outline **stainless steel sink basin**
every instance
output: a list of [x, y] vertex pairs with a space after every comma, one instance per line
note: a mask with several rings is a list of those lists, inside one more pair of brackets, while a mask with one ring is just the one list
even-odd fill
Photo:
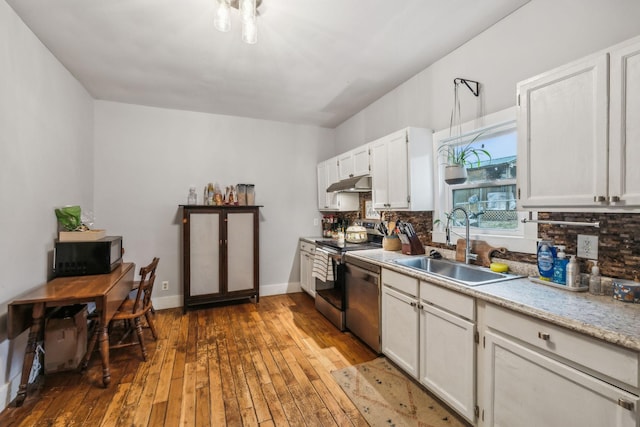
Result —
[[468, 265], [463, 263], [440, 259], [434, 259], [426, 256], [393, 260], [400, 265], [418, 270], [422, 272], [454, 281], [467, 286], [477, 286], [523, 277], [517, 275], [494, 272], [486, 268]]

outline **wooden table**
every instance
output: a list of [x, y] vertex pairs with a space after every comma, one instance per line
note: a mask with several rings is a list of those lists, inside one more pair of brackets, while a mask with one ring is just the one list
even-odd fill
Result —
[[11, 340], [30, 327], [29, 336], [24, 359], [21, 382], [16, 399], [16, 405], [21, 406], [26, 397], [28, 379], [32, 366], [37, 343], [44, 329], [44, 316], [46, 308], [93, 302], [95, 303], [99, 322], [91, 339], [81, 367], [86, 368], [93, 349], [99, 338], [103, 372], [103, 383], [106, 388], [110, 382], [108, 325], [114, 314], [132, 289], [134, 280], [135, 264], [131, 263], [123, 263], [109, 274], [57, 278], [11, 302], [8, 307], [8, 335]]

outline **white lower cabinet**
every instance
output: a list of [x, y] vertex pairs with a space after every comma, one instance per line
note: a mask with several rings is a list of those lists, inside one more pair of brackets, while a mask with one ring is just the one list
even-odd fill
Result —
[[[559, 327], [487, 304], [486, 321], [487, 326], [483, 338], [483, 386], [481, 395], [482, 425], [487, 426], [516, 427], [560, 426], [567, 427], [639, 427], [639, 399], [637, 394], [638, 368], [638, 354], [564, 329]], [[626, 391], [623, 387], [636, 392]]]
[[419, 323], [419, 315], [417, 294], [418, 290], [418, 280], [407, 276], [383, 269], [382, 274], [382, 330], [381, 334], [382, 352], [408, 374], [417, 379], [419, 374], [419, 337], [418, 333]]
[[476, 380], [475, 359], [476, 353], [475, 330], [475, 304], [474, 299], [423, 281], [383, 269], [382, 276], [382, 352], [408, 374], [417, 379], [427, 388], [461, 415], [473, 423], [475, 419], [476, 399]]
[[[470, 422], [474, 422], [476, 401], [476, 375], [475, 368], [476, 344], [474, 339], [475, 325], [472, 321], [460, 317], [424, 301], [423, 288], [421, 285], [420, 338], [420, 382]], [[456, 296], [461, 296], [452, 292]]]
[[485, 367], [487, 377], [485, 397], [491, 404], [484, 408], [484, 424], [488, 426], [498, 426], [511, 427], [526, 426], [601, 427], [634, 427], [638, 426], [638, 397], [506, 338], [490, 332], [486, 333], [486, 350], [488, 354]]
[[315, 244], [307, 242], [301, 241], [299, 246], [300, 252], [300, 285], [302, 289], [313, 297], [315, 297], [315, 279], [312, 274], [315, 254]]

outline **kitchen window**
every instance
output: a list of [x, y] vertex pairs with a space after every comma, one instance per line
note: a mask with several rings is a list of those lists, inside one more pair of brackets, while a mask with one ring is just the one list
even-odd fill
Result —
[[[469, 213], [469, 222], [472, 239], [483, 240], [493, 246], [505, 247], [509, 250], [528, 253], [535, 253], [537, 234], [536, 224], [523, 224], [521, 219], [528, 216], [528, 212], [518, 212], [516, 203], [517, 153], [517, 128], [515, 118], [515, 109], [511, 108], [462, 125], [460, 136], [451, 137], [448, 129], [434, 133], [434, 145], [439, 189], [435, 205], [433, 241], [444, 243], [447, 215], [453, 208], [462, 207]], [[481, 155], [479, 159], [473, 158], [473, 164], [467, 167], [467, 181], [461, 184], [448, 185], [444, 181], [444, 158], [437, 152], [442, 143], [465, 146], [471, 142], [472, 147], [490, 152], [491, 158]], [[450, 220], [453, 233], [452, 243], [456, 240], [456, 234], [464, 237], [465, 216], [457, 210]]]

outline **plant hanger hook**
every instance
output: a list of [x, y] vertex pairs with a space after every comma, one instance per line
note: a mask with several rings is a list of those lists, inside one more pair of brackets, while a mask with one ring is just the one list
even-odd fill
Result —
[[[454, 78], [454, 85], [460, 84], [461, 83], [467, 86], [472, 93], [477, 97], [479, 96], [479, 82], [465, 79], [463, 78]], [[475, 89], [470, 85], [470, 84], [474, 85]]]

